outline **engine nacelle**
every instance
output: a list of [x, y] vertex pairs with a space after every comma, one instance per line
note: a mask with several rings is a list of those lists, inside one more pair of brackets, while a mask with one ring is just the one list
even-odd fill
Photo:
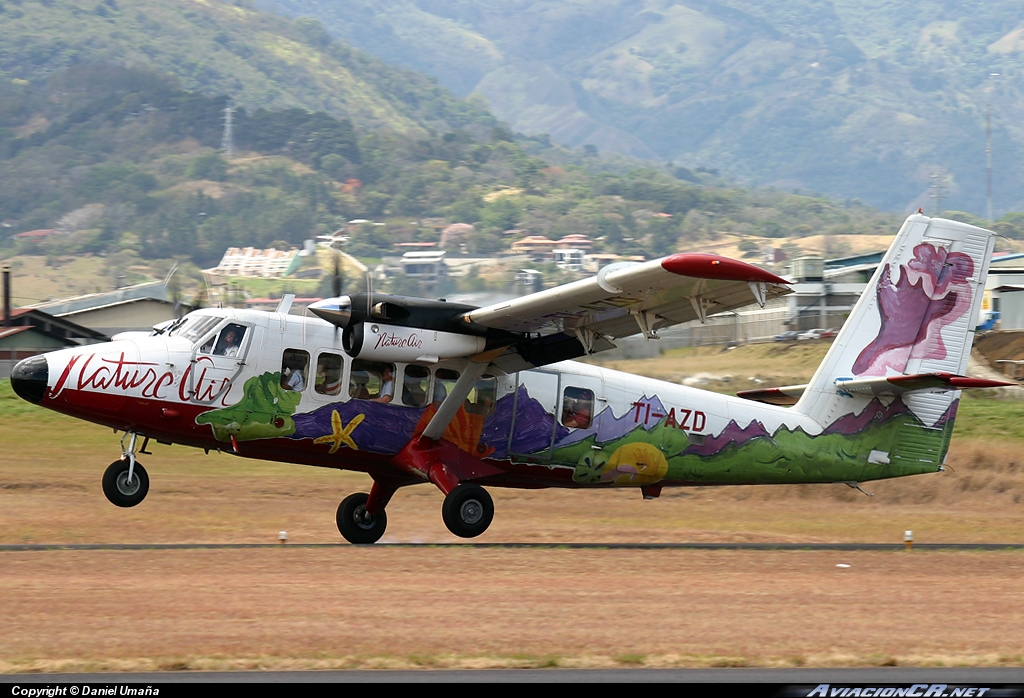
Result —
[[393, 362], [410, 363], [414, 362], [433, 363], [442, 360], [471, 356], [484, 350], [487, 341], [482, 337], [419, 328], [398, 326], [369, 322], [347, 326], [343, 332], [342, 343], [345, 351], [354, 358]]

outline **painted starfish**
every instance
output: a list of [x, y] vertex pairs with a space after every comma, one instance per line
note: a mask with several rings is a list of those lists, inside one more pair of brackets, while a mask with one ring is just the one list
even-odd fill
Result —
[[347, 426], [344, 425], [337, 410], [333, 410], [331, 419], [332, 423], [332, 433], [315, 439], [314, 444], [332, 443], [329, 454], [334, 454], [343, 443], [354, 450], [359, 450], [351, 436], [353, 431], [365, 418], [365, 414], [359, 414], [352, 418]]

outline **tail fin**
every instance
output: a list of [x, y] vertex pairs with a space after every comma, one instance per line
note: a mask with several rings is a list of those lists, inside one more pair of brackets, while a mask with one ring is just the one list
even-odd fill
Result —
[[[995, 233], [959, 222], [917, 215], [907, 218], [874, 275], [802, 396], [792, 409], [807, 415], [826, 428], [847, 414], [860, 413], [873, 398], [841, 390], [843, 381], [937, 373], [963, 375], [966, 369], [994, 245]], [[918, 428], [932, 433], [900, 433], [892, 449], [915, 460], [941, 462], [948, 443], [960, 391], [922, 389], [903, 394], [900, 398], [918, 420]], [[937, 430], [943, 432], [941, 440], [935, 438]]]

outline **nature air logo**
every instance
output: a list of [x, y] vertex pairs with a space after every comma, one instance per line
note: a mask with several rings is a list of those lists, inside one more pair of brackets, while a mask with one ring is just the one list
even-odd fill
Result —
[[420, 349], [424, 343], [420, 340], [416, 332], [412, 332], [407, 336], [401, 336], [394, 332], [389, 333], [385, 332], [378, 334], [376, 343], [373, 349], [390, 348], [405, 348]]

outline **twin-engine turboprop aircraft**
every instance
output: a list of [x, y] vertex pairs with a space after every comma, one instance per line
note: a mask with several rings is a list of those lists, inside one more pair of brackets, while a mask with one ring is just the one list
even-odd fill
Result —
[[645, 498], [656, 498], [665, 486], [789, 483], [856, 483], [942, 470], [961, 389], [1007, 384], [964, 377], [994, 242], [994, 233], [961, 223], [915, 215], [907, 219], [865, 292], [810, 383], [731, 397], [569, 361], [613, 346], [613, 340], [639, 332], [651, 340], [661, 328], [789, 293], [786, 281], [752, 265], [708, 254], [677, 254], [652, 262], [607, 266], [595, 277], [486, 307], [374, 294], [335, 297], [310, 307], [318, 317], [288, 316], [286, 303], [274, 313], [227, 309], [202, 309], [147, 333], [123, 334], [110, 343], [58, 351], [24, 360], [13, 369], [12, 386], [23, 399], [124, 432], [121, 456], [103, 475], [104, 494], [117, 506], [134, 506], [146, 497], [150, 479], [134, 455], [152, 439], [257, 458], [367, 472], [374, 481], [369, 493], [351, 494], [337, 508], [337, 528], [352, 543], [375, 543], [385, 532], [387, 503], [399, 487], [430, 481], [442, 491], [444, 524], [458, 537], [477, 537], [493, 520], [493, 502], [484, 487], [638, 487]]

